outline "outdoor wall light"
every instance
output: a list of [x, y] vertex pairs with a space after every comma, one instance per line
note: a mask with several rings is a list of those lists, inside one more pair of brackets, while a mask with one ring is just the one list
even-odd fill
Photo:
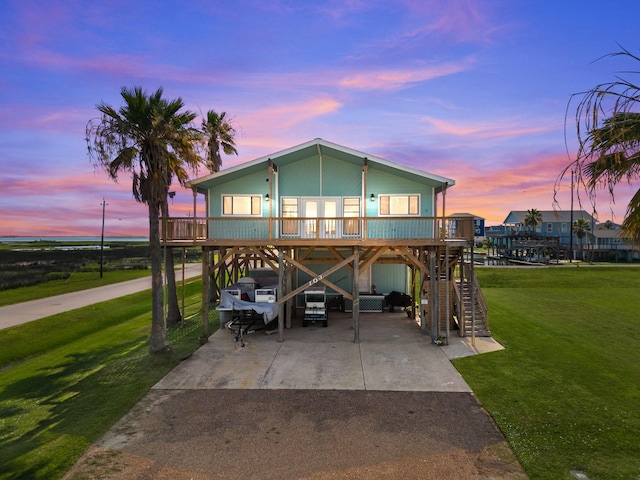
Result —
[[375, 201], [375, 196], [372, 192], [370, 196], [370, 201], [373, 202]]
[[265, 195], [265, 200], [268, 201], [269, 201], [270, 197], [268, 193]]

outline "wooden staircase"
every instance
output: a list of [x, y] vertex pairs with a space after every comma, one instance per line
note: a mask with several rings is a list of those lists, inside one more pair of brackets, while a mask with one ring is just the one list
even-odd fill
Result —
[[460, 250], [448, 250], [442, 249], [431, 256], [428, 262], [429, 266], [429, 272], [422, 279], [421, 289], [426, 293], [429, 303], [420, 309], [425, 321], [425, 327], [435, 337], [445, 337], [457, 329], [460, 336], [490, 336], [488, 325], [488, 310], [485, 300], [470, 263], [462, 261], [464, 251]]
[[457, 317], [460, 335], [469, 337], [474, 335], [479, 337], [486, 336], [490, 336], [488, 325], [488, 309], [482, 292], [476, 278], [471, 281], [468, 277], [463, 280], [456, 282], [455, 290], [458, 303], [458, 308]]

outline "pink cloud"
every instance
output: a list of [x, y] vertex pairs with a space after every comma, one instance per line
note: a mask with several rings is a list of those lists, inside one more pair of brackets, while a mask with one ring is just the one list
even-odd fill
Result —
[[[238, 112], [236, 126], [238, 132], [251, 131], [250, 139], [240, 135], [236, 142], [240, 156], [223, 158], [224, 167], [247, 161], [317, 137], [317, 132], [312, 120], [338, 112], [343, 105], [337, 99], [326, 96], [301, 101], [283, 102], [274, 105], [270, 104], [260, 108], [253, 107], [247, 112]], [[302, 137], [307, 129], [315, 134], [309, 133], [309, 137]]]
[[[553, 154], [545, 156], [523, 156], [515, 166], [506, 167], [497, 164], [486, 167], [470, 166], [461, 163], [457, 166], [449, 164], [450, 171], [439, 171], [441, 175], [451, 174], [451, 170], [455, 172], [456, 185], [448, 191], [446, 203], [448, 214], [459, 212], [471, 213], [485, 218], [488, 225], [501, 224], [511, 210], [527, 210], [533, 208], [540, 210], [570, 209], [571, 201], [570, 177], [559, 185], [557, 194], [554, 199], [554, 189], [559, 172], [570, 163], [566, 154]], [[611, 206], [606, 195], [599, 196], [598, 209], [601, 221], [614, 217], [614, 221], [621, 221], [630, 193], [619, 190], [618, 204]], [[592, 207], [583, 193], [579, 196], [577, 186], [574, 190], [574, 209], [583, 209], [591, 212]]]
[[519, 120], [507, 119], [495, 124], [489, 124], [481, 123], [472, 125], [459, 122], [448, 121], [432, 117], [423, 117], [423, 121], [435, 128], [435, 134], [445, 134], [459, 136], [472, 137], [485, 139], [518, 136], [534, 133], [539, 133], [557, 130], [557, 126], [552, 125], [548, 122], [534, 122], [535, 125], [546, 125], [544, 126], [518, 126]]
[[401, 89], [417, 83], [428, 81], [432, 79], [459, 73], [468, 69], [470, 61], [468, 59], [458, 63], [441, 63], [433, 66], [402, 69], [383, 69], [379, 70], [359, 71], [360, 73], [346, 76], [339, 81], [339, 86], [348, 88], [391, 91]]
[[485, 43], [490, 42], [497, 32], [504, 30], [505, 26], [497, 24], [494, 19], [495, 15], [488, 2], [479, 2], [475, 0], [451, 0], [445, 3], [435, 0], [404, 0], [403, 2], [413, 14], [424, 20], [424, 27], [413, 32], [412, 35], [436, 35], [440, 38], [458, 42], [464, 42]]

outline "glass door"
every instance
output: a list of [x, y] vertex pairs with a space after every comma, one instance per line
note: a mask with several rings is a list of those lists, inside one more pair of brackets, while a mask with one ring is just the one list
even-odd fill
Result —
[[315, 198], [302, 198], [302, 208], [305, 219], [304, 226], [303, 237], [310, 238], [336, 238], [338, 233], [337, 229], [338, 223], [335, 218], [339, 216], [339, 209], [340, 207], [339, 198], [324, 198], [319, 197]]
[[304, 221], [304, 229], [302, 237], [311, 238], [317, 237], [317, 221], [319, 209], [319, 199], [302, 199], [304, 216], [307, 220]]

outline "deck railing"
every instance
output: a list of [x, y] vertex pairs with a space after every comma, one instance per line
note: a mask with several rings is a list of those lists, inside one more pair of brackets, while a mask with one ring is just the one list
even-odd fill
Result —
[[268, 241], [286, 239], [313, 240], [338, 239], [380, 240], [426, 239], [443, 240], [450, 239], [471, 241], [474, 233], [473, 219], [469, 217], [329, 217], [307, 218], [279, 217], [209, 217], [205, 218], [191, 217], [172, 217], [161, 219], [161, 238], [163, 242], [187, 241], [196, 243], [211, 240], [241, 240]]

